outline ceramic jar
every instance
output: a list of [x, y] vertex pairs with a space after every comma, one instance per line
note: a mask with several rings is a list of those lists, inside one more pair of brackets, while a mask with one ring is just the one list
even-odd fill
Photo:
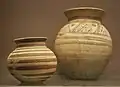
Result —
[[78, 7], [80, 8], [76, 8], [68, 9], [64, 12], [68, 19], [68, 23], [64, 26], [62, 27], [57, 36], [55, 42], [55, 53], [58, 59], [59, 65], [58, 64], [59, 71], [60, 73], [65, 75], [72, 79], [97, 79], [100, 75], [108, 63], [109, 59], [110, 54], [111, 56], [112, 50], [112, 41], [110, 35], [108, 31], [102, 23], [102, 17], [104, 14], [104, 10], [100, 9], [101, 8], [85, 7]]
[[56, 57], [52, 51], [48, 48], [46, 47], [45, 42], [48, 39], [45, 37], [24, 37], [26, 38], [21, 38], [15, 39], [15, 42], [17, 45], [14, 51], [9, 55], [7, 60], [8, 64], [8, 68], [11, 74], [20, 81], [24, 83], [29, 83], [40, 82], [40, 83], [51, 77], [56, 70], [56, 68], [57, 62]]

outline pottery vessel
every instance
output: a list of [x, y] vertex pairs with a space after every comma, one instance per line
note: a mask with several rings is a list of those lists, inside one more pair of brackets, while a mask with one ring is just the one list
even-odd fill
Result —
[[107, 64], [108, 64], [109, 58], [112, 52], [112, 42], [111, 37], [108, 31], [102, 23], [102, 18], [104, 14], [104, 10], [100, 9], [101, 8], [85, 7], [78, 7], [80, 8], [76, 8], [68, 9], [64, 12], [68, 19], [68, 23], [64, 26], [62, 27], [57, 36], [55, 42], [55, 53], [58, 59], [58, 65], [59, 71], [62, 75], [63, 74], [72, 79], [97, 79], [103, 71]]
[[9, 55], [7, 60], [8, 64], [8, 68], [10, 72], [15, 78], [24, 83], [33, 83], [37, 82], [41, 83], [47, 79], [51, 77], [56, 70], [56, 68], [57, 62], [56, 57], [52, 51], [48, 48], [46, 47], [45, 42], [48, 39], [45, 37], [26, 37], [24, 38], [19, 38], [14, 40], [17, 45], [14, 51]]

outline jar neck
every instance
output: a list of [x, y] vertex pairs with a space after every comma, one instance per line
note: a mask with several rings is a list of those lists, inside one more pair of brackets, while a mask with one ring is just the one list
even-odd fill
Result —
[[45, 46], [45, 43], [47, 39], [47, 37], [23, 37], [25, 38], [20, 38], [14, 39], [14, 41], [17, 45], [17, 47], [21, 47], [34, 46]]
[[17, 47], [25, 47], [38, 46], [46, 46], [46, 43], [44, 42], [25, 42], [21, 43], [17, 43]]
[[81, 19], [92, 21], [90, 20], [94, 21], [93, 20], [97, 21], [101, 23], [102, 22], [102, 18], [98, 17], [89, 17], [91, 16], [86, 17], [76, 16], [69, 18], [68, 19], [69, 22], [77, 20], [81, 20], [79, 19], [83, 20]]

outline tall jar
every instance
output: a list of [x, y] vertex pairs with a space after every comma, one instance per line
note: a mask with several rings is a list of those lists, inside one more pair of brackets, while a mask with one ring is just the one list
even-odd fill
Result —
[[110, 54], [111, 56], [112, 50], [112, 41], [110, 35], [108, 31], [102, 23], [102, 18], [104, 14], [104, 10], [103, 10], [99, 8], [87, 7], [80, 7], [78, 8], [74, 8], [68, 9], [64, 12], [66, 16], [68, 19], [68, 23], [64, 26], [62, 27], [57, 36], [55, 42], [55, 52], [58, 59], [59, 65], [58, 63], [60, 73], [63, 74], [72, 79], [97, 79], [100, 75], [108, 63], [109, 59]]
[[7, 60], [8, 64], [8, 68], [11, 74], [17, 79], [23, 83], [43, 83], [43, 81], [44, 81], [52, 76], [55, 71], [56, 71], [56, 67], [57, 63], [56, 57], [52, 51], [48, 48], [47, 48], [45, 43], [47, 39], [46, 37], [26, 37], [24, 38], [19, 38], [14, 40], [17, 45], [14, 51], [9, 55]]

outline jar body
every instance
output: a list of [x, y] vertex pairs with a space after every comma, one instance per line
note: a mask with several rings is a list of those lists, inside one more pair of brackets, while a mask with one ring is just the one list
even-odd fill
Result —
[[97, 20], [86, 18], [79, 18], [72, 20], [62, 28], [58, 34], [56, 39], [55, 42], [55, 52], [58, 59], [60, 72], [63, 74], [64, 74], [72, 79], [97, 79], [104, 69], [107, 64], [109, 60], [109, 56], [111, 55], [112, 49], [112, 41], [109, 33], [105, 27], [103, 26], [99, 20]]
[[18, 46], [9, 56], [7, 60], [8, 64], [8, 68], [11, 74], [20, 81], [23, 82], [42, 82], [51, 77], [56, 70], [56, 68], [57, 62], [56, 57], [52, 51], [44, 45], [42, 44], [41, 46], [41, 42], [37, 44], [32, 43], [32, 45], [29, 41], [29, 43]]

